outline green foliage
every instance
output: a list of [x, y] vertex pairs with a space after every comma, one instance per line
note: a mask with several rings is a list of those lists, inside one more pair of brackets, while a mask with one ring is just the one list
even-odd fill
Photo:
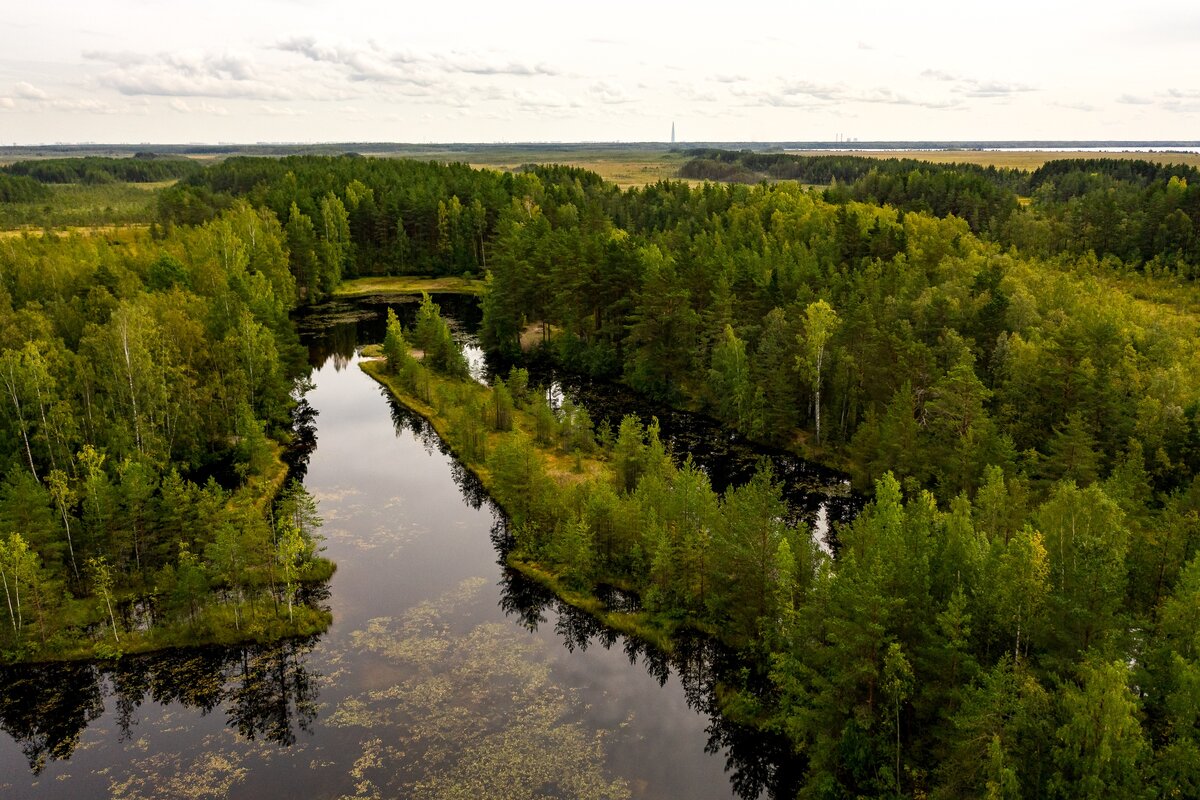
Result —
[[[384, 349], [398, 385], [448, 418], [453, 446], [480, 469], [513, 519], [517, 553], [579, 597], [601, 580], [638, 591], [649, 618], [711, 629], [748, 654], [747, 680], [730, 704], [789, 737], [807, 762], [803, 796], [1042, 797], [1196, 793], [1200, 772], [1196, 737], [1195, 556], [1200, 543], [1200, 362], [1194, 278], [1200, 271], [1200, 177], [1192, 170], [1133, 162], [1052, 162], [1035, 174], [915, 162], [704, 151], [693, 168], [775, 181], [752, 186], [664, 183], [623, 192], [586, 173], [550, 168], [506, 175], [463, 166], [347, 158], [228, 159], [160, 193], [158, 240], [124, 247], [96, 238], [8, 239], [0, 250], [0, 440], [7, 478], [0, 510], [10, 554], [8, 572], [23, 575], [21, 623], [5, 629], [5, 652], [29, 646], [35, 626], [55, 615], [31, 610], [37, 592], [50, 610], [66, 585], [99, 607], [87, 559], [106, 558], [114, 596], [144, 596], [157, 575], [188, 625], [203, 627], [214, 589], [233, 602], [267, 588], [286, 601], [318, 544], [304, 513], [282, 512], [276, 530], [227, 510], [263, 467], [270, 436], [287, 422], [292, 305], [326, 295], [343, 275], [384, 272], [487, 273], [482, 340], [509, 355], [535, 344], [570, 370], [623, 379], [654, 398], [709, 411], [754, 437], [794, 446], [812, 442], [874, 492], [874, 502], [838, 533], [836, 559], [791, 525], [769, 474], [717, 496], [698, 469], [673, 463], [656, 430], [628, 416], [613, 433], [567, 402], [557, 413], [518, 371], [492, 389], [447, 386], [439, 375], [467, 375], [449, 326], [427, 297], [410, 334], [390, 320]], [[186, 476], [225, 457], [244, 468], [227, 490], [193, 485]], [[126, 191], [116, 187], [54, 187], [56, 203], [73, 191]], [[528, 434], [505, 430], [529, 403]], [[584, 463], [597, 438], [607, 459]]]
[[493, 429], [499, 432], [504, 432], [512, 430], [513, 424], [514, 402], [513, 397], [505, 383], [502, 379], [496, 379], [493, 385], [489, 403], [489, 414], [492, 423]]
[[[289, 269], [283, 229], [273, 216], [238, 203], [208, 224], [149, 236], [136, 233], [111, 242], [100, 236], [6, 238], [0, 258], [0, 458], [6, 478], [0, 486], [0, 537], [15, 559], [7, 570], [15, 625], [0, 626], [0, 648], [9, 658], [50, 657], [85, 652], [86, 626], [99, 623], [112, 634], [106, 647], [151, 649], [160, 634], [176, 645], [218, 635], [204, 622], [215, 606], [230, 606], [234, 624], [240, 626], [244, 605], [268, 590], [278, 571], [263, 510], [281, 473], [276, 436], [290, 424], [291, 390], [302, 364], [289, 312], [295, 302], [296, 284]], [[121, 608], [130, 602], [154, 608], [150, 630], [121, 631]], [[311, 514], [304, 514], [308, 542], [316, 542]], [[201, 487], [194, 482], [199, 474], [220, 476]], [[297, 624], [312, 622], [305, 612]]]
[[387, 361], [388, 370], [393, 374], [401, 374], [407, 365], [413, 361], [410, 346], [405, 336], [404, 331], [393, 309], [389, 308], [387, 312], [386, 332], [382, 347], [383, 354]]
[[144, 183], [157, 182], [197, 175], [203, 168], [198, 162], [185, 158], [169, 157], [146, 153], [139, 153], [131, 158], [84, 157], [74, 158], [40, 159], [15, 162], [1, 168], [6, 174], [18, 176], [27, 176], [41, 183], [58, 184], [86, 183], [97, 184], [116, 182]]
[[1141, 775], [1141, 764], [1148, 749], [1137, 716], [1137, 701], [1128, 686], [1128, 667], [1120, 662], [1082, 665], [1080, 687], [1068, 686], [1062, 698], [1064, 724], [1056, 732], [1055, 762], [1058, 768], [1050, 784], [1053, 796], [1094, 799], [1113, 797], [1147, 797], [1151, 795]]
[[468, 376], [468, 365], [460, 347], [455, 340], [448, 324], [442, 319], [438, 305], [432, 301], [428, 294], [423, 293], [412, 336], [415, 346], [423, 351], [422, 363], [438, 373], [455, 378], [462, 378]]

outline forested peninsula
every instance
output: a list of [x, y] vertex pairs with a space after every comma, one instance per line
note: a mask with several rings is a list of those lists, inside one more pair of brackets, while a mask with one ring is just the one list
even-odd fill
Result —
[[[299, 511], [284, 525], [230, 521], [221, 531], [262, 530], [240, 559], [224, 560], [213, 519], [236, 510], [286, 426], [293, 346], [286, 311], [328, 297], [344, 278], [391, 273], [485, 277], [483, 341], [496, 357], [520, 361], [532, 347], [564, 369], [626, 383], [649, 398], [709, 414], [751, 436], [844, 468], [873, 498], [856, 520], [836, 531], [829, 556], [804, 528], [789, 525], [770, 472], [718, 495], [682, 453], [668, 454], [653, 429], [595, 430], [583, 409], [551, 409], [517, 369], [487, 391], [464, 382], [462, 356], [430, 303], [412, 332], [390, 325], [379, 376], [438, 416], [460, 456], [485, 472], [512, 522], [512, 556], [585, 606], [602, 583], [638, 596], [644, 631], [696, 626], [743, 650], [742, 681], [721, 691], [726, 712], [786, 736], [807, 770], [802, 796], [1182, 797], [1200, 794], [1200, 563], [1194, 558], [1200, 529], [1200, 296], [1193, 281], [1200, 263], [1200, 178], [1190, 168], [1105, 160], [1051, 162], [1033, 173], [840, 157], [830, 160], [701, 153], [685, 177], [756, 180], [757, 184], [664, 182], [624, 191], [581, 169], [537, 165], [507, 174], [464, 166], [356, 157], [228, 158], [160, 191], [151, 230], [119, 246], [84, 237], [0, 239], [8, 463], [4, 562], [24, 592], [9, 642], [33, 642], [66, 616], [68, 593], [89, 598], [93, 623], [119, 622], [99, 612], [111, 594], [144, 595], [151, 584], [178, 618], [260, 612], [291, 593], [296, 566], [310, 563], [317, 539]], [[198, 525], [149, 523], [154, 500], [177, 482], [193, 487]], [[220, 460], [239, 477], [228, 486], [190, 482]], [[44, 527], [9, 522], [14, 502]], [[304, 551], [281, 559], [277, 551], [290, 539]], [[138, 506], [138, 468], [152, 487]]]
[[3, 477], [0, 481], [0, 661], [114, 656], [178, 645], [262, 640], [323, 630], [330, 621], [325, 610], [295, 601], [300, 584], [329, 577], [333, 565], [318, 556], [320, 518], [300, 484], [289, 484], [281, 452], [290, 434], [293, 387], [305, 364], [288, 313], [297, 300], [283, 231], [272, 215], [240, 203], [204, 225], [178, 229], [170, 235], [27, 235], [0, 239], [0, 373]]

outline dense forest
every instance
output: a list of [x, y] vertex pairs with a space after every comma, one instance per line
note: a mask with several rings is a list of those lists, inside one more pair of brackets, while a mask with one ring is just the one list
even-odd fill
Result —
[[[515, 554], [582, 594], [601, 582], [632, 588], [655, 618], [703, 628], [745, 649], [745, 679], [722, 696], [728, 712], [786, 734], [809, 769], [803, 796], [1069, 797], [1194, 796], [1200, 792], [1200, 646], [1195, 613], [1200, 600], [1200, 341], [1196, 269], [1200, 262], [1200, 178], [1193, 169], [1120, 161], [1053, 161], [1033, 173], [863, 159], [699, 153], [689, 177], [752, 178], [756, 184], [666, 182], [623, 191], [580, 169], [540, 166], [504, 174], [470, 167], [355, 157], [232, 158], [184, 178], [160, 194], [153, 243], [118, 249], [88, 240], [0, 243], [11, 318], [3, 347], [21, 380], [8, 401], [10, 481], [41, 493], [38, 507], [56, 511], [51, 474], [65, 473], [71, 503], [43, 540], [61, 547], [68, 520], [88, 557], [121, 561], [127, 576], [186, 569], [142, 542], [137, 523], [96, 522], [84, 445], [103, 453], [113, 493], [125, 483], [118, 464], [144, 462], [163, 487], [175, 462], [197, 476], [225, 452], [236, 473], [286, 420], [288, 371], [263, 372], [264, 351], [288, 364], [287, 309], [326, 297], [345, 277], [388, 273], [486, 276], [484, 341], [495, 353], [517, 359], [532, 341], [564, 368], [625, 382], [650, 397], [705, 412], [746, 433], [842, 466], [875, 497], [858, 519], [836, 532], [836, 558], [823, 555], [808, 531], [787, 526], [771, 474], [716, 495], [703, 473], [665, 451], [653, 427], [593, 430], [584, 410], [548, 408], [518, 371], [481, 398], [439, 385], [464, 369], [443, 323], [430, 305], [412, 332], [393, 325], [384, 346], [398, 386], [449, 418], [458, 451], [485, 471], [514, 524]], [[537, 452], [596, 461], [594, 480], [582, 481], [542, 470]], [[142, 326], [171, 335], [147, 337], [147, 373], [136, 372], [122, 344]], [[55, 394], [43, 402], [34, 353], [46, 349]], [[219, 564], [200, 534], [185, 552]], [[40, 560], [70, 571], [68, 558], [44, 546]], [[278, 560], [263, 559], [243, 573], [262, 577]], [[89, 374], [87, 366], [106, 357], [113, 370]], [[41, 257], [58, 268], [17, 269]]]
[[318, 629], [328, 622], [321, 610], [292, 607], [299, 582], [328, 573], [330, 565], [319, 557], [314, 503], [298, 485], [285, 489], [273, 514], [270, 506], [286, 475], [278, 442], [291, 429], [292, 387], [304, 364], [288, 313], [296, 298], [281, 227], [272, 215], [238, 204], [211, 222], [152, 242], [148, 236], [25, 236], [0, 239], [0, 501], [0, 589], [3, 593], [0, 651], [4, 660], [118, 653], [184, 643], [277, 636], [280, 632]]
[[168, 181], [199, 173], [202, 169], [201, 165], [192, 159], [175, 157], [165, 157], [150, 153], [138, 153], [130, 158], [116, 158], [93, 156], [74, 158], [58, 158], [18, 161], [3, 167], [3, 172], [13, 176], [23, 176], [44, 184], [99, 184], [119, 182], [144, 183]]
[[[944, 216], [952, 214], [968, 222], [972, 230], [1006, 246], [1014, 245], [1030, 255], [1083, 254], [1091, 252], [1101, 258], [1113, 256], [1128, 264], [1194, 277], [1200, 262], [1200, 240], [1195, 229], [1200, 213], [1200, 170], [1190, 166], [1117, 159], [1065, 159], [1048, 162], [1032, 172], [964, 164], [937, 164], [907, 159], [848, 156], [805, 156], [745, 151], [696, 150], [680, 172], [687, 178], [748, 183], [789, 180], [822, 187], [824, 199], [841, 205], [851, 200]], [[1024, 202], [1024, 213], [1013, 213]]]

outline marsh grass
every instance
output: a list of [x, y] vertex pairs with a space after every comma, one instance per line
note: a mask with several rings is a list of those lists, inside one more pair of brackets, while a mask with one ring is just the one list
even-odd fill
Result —
[[483, 291], [484, 281], [460, 277], [390, 276], [376, 276], [359, 278], [344, 281], [333, 293], [333, 297], [353, 297], [399, 295], [418, 295], [423, 292], [430, 293], [481, 295]]

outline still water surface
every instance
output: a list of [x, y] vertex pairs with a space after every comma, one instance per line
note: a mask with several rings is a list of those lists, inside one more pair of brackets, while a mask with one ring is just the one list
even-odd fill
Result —
[[[498, 564], [507, 540], [502, 517], [424, 422], [389, 400], [358, 368], [355, 348], [364, 332], [377, 330], [381, 307], [331, 308], [307, 322], [314, 388], [307, 394], [309, 455], [305, 480], [325, 520], [326, 554], [339, 565], [324, 601], [333, 611], [334, 625], [316, 640], [253, 648], [212, 648], [124, 660], [118, 667], [85, 664], [13, 669], [0, 676], [0, 797], [421, 797], [720, 798], [786, 794], [796, 778], [779, 742], [729, 725], [713, 714], [711, 685], [731, 659], [708, 641], [684, 642], [674, 662], [599, 627]], [[455, 319], [464, 334], [473, 324], [468, 307]]]

